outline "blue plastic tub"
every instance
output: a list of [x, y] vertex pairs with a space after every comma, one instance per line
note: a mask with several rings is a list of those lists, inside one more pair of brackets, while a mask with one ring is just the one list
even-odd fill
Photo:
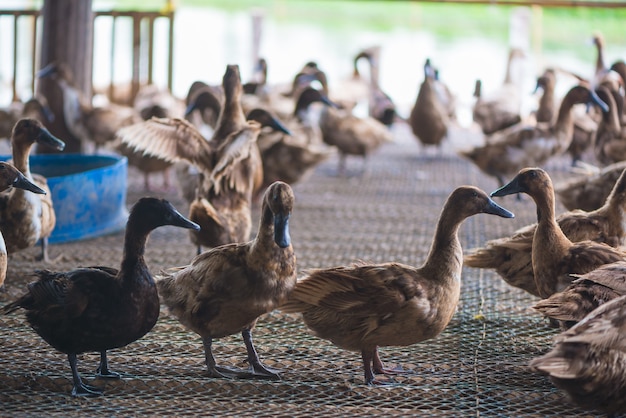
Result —
[[[46, 177], [50, 188], [56, 215], [56, 225], [49, 239], [49, 243], [61, 243], [97, 237], [124, 229], [128, 215], [126, 207], [127, 179], [127, 157], [114, 156], [73, 154], [47, 154], [30, 156], [30, 171]], [[3, 160], [10, 159], [10, 156], [3, 156]]]

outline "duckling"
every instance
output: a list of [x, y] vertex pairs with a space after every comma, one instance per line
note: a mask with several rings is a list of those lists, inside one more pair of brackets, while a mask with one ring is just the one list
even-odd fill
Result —
[[446, 137], [449, 121], [449, 115], [445, 105], [438, 95], [434, 70], [428, 58], [424, 66], [424, 80], [421, 85], [414, 105], [411, 111], [409, 120], [412, 131], [421, 143], [425, 145], [435, 145], [440, 146], [442, 139]]
[[53, 62], [38, 72], [38, 78], [53, 77], [63, 93], [63, 115], [65, 123], [70, 133], [84, 143], [90, 140], [94, 145], [94, 152], [98, 152], [101, 147], [109, 144], [115, 140], [117, 130], [124, 126], [139, 122], [141, 119], [137, 112], [131, 107], [119, 105], [112, 105], [104, 107], [94, 107], [89, 99], [83, 97], [81, 93], [75, 86], [70, 68], [64, 63], [57, 63]]
[[600, 306], [573, 327], [557, 336], [555, 345], [550, 352], [531, 361], [529, 366], [532, 371], [547, 375], [555, 386], [567, 392], [571, 401], [584, 408], [602, 410], [611, 416], [626, 413], [626, 399], [623, 395], [626, 391], [626, 326], [626, 296], [622, 296]]
[[323, 141], [330, 146], [336, 146], [339, 152], [339, 164], [338, 173], [342, 176], [346, 174], [346, 159], [349, 154], [363, 157], [363, 172], [367, 172], [369, 156], [384, 144], [393, 141], [392, 133], [384, 124], [371, 117], [360, 118], [352, 114], [349, 110], [336, 108], [331, 106], [324, 106], [320, 114], [319, 123]]
[[585, 171], [584, 175], [565, 180], [555, 185], [555, 192], [563, 206], [569, 210], [580, 209], [584, 211], [592, 211], [600, 207], [606, 200], [616, 182], [626, 167], [626, 160], [606, 166], [600, 170], [590, 165], [591, 170]]
[[42, 176], [33, 176], [30, 171], [29, 156], [32, 146], [37, 143], [59, 150], [64, 150], [65, 143], [51, 134], [37, 119], [21, 119], [14, 127], [11, 138], [12, 154], [12, 161], [16, 168], [32, 181], [44, 190], [46, 194], [33, 195], [18, 189], [13, 189], [0, 193], [0, 230], [5, 238], [9, 254], [33, 246], [41, 240], [41, 259], [49, 263], [48, 250], [48, 239], [54, 228], [56, 221], [52, 200], [46, 179]]
[[559, 291], [563, 290], [571, 281], [571, 274], [584, 274], [602, 265], [622, 260], [626, 257], [626, 253], [609, 245], [587, 240], [574, 243], [565, 235], [556, 220], [555, 213], [555, 197], [552, 182], [547, 172], [540, 168], [525, 168], [520, 171], [515, 178], [502, 187], [491, 193], [491, 196], [503, 196], [516, 193], [526, 193], [533, 199], [537, 207], [537, 214], [538, 222], [532, 241], [532, 251], [531, 255], [534, 278], [538, 293], [541, 298], [546, 298]]
[[[46, 192], [28, 179], [16, 168], [12, 164], [4, 162], [0, 162], [0, 192], [3, 192], [11, 187], [26, 190], [38, 194], [45, 194]], [[0, 234], [0, 291], [4, 290], [4, 284], [6, 277], [8, 258], [5, 241], [1, 233]]]
[[201, 178], [189, 210], [189, 218], [203, 227], [199, 232], [191, 231], [191, 240], [197, 247], [198, 255], [202, 250], [202, 246], [212, 247], [235, 242], [246, 242], [249, 238], [252, 224], [250, 209], [253, 190], [256, 183], [262, 184], [262, 178], [257, 180], [258, 164], [262, 171], [262, 164], [256, 142], [262, 126], [257, 121], [246, 121], [239, 100], [241, 93], [241, 85], [238, 66], [228, 64], [223, 80], [225, 95], [225, 102], [216, 131], [210, 141], [206, 140], [191, 123], [181, 119], [154, 119], [122, 129], [118, 132], [122, 141], [134, 148], [173, 162], [185, 161], [194, 165], [200, 173]]
[[573, 281], [564, 290], [536, 303], [533, 308], [544, 315], [559, 322], [561, 329], [565, 330], [576, 324], [602, 304], [626, 294], [626, 261], [620, 261], [602, 266], [583, 275], [572, 275]]
[[185, 218], [167, 201], [154, 198], [141, 198], [131, 209], [127, 223], [124, 244], [124, 253], [120, 270], [107, 267], [85, 267], [65, 272], [54, 272], [47, 270], [34, 271], [39, 280], [29, 284], [27, 293], [1, 309], [0, 314], [7, 314], [22, 308], [26, 310], [26, 318], [30, 325], [44, 340], [58, 351], [67, 354], [73, 377], [72, 396], [96, 396], [102, 393], [101, 389], [83, 383], [77, 369], [77, 354], [96, 351], [100, 353], [100, 364], [97, 370], [98, 376], [118, 379], [120, 375], [108, 369], [107, 350], [123, 347], [139, 339], [152, 329], [158, 319], [160, 307], [156, 285], [144, 260], [145, 245], [149, 233], [157, 227], [170, 225], [198, 230], [199, 226]]
[[[532, 261], [532, 254], [533, 238], [537, 228], [537, 222], [517, 230], [512, 236], [488, 241], [486, 245], [465, 256], [465, 265], [476, 268], [493, 268], [508, 284], [522, 289], [535, 296], [540, 296], [539, 292], [535, 283]], [[626, 206], [626, 175], [624, 172], [614, 183], [613, 188], [602, 207], [596, 210], [588, 212], [577, 210], [564, 213], [558, 216], [557, 223], [567, 238], [573, 242], [589, 240], [607, 244], [613, 247], [624, 245], [626, 237], [624, 210]]]
[[299, 279], [287, 302], [279, 308], [285, 312], [301, 312], [305, 323], [318, 337], [323, 338], [344, 349], [361, 352], [365, 381], [369, 385], [386, 383], [375, 379], [374, 374], [390, 374], [394, 372], [384, 368], [378, 353], [378, 346], [406, 346], [433, 338], [443, 331], [455, 313], [460, 294], [462, 266], [462, 250], [458, 235], [459, 227], [465, 218], [482, 212], [512, 219], [514, 215], [494, 202], [479, 188], [463, 185], [452, 192], [443, 206], [428, 256], [420, 268], [393, 262], [378, 264], [360, 264], [313, 270], [304, 279]]
[[[285, 301], [296, 282], [296, 257], [291, 243], [288, 223], [294, 206], [294, 195], [289, 185], [276, 181], [266, 190], [262, 203], [260, 221], [256, 238], [246, 243], [232, 244], [215, 248], [197, 256], [190, 265], [168, 271], [157, 277], [157, 284], [160, 296], [169, 310], [183, 325], [201, 336], [205, 351], [206, 364], [211, 377], [245, 377], [256, 376], [274, 379], [280, 378], [277, 372], [268, 368], [261, 363], [252, 341], [252, 330], [260, 316], [273, 310]], [[234, 370], [217, 366], [212, 350], [213, 339], [224, 337], [241, 331], [248, 355], [249, 371]]]
[[467, 158], [475, 164], [485, 173], [496, 178], [501, 187], [504, 183], [504, 177], [513, 175], [521, 169], [525, 167], [544, 164], [549, 158], [563, 153], [568, 148], [572, 138], [573, 124], [571, 110], [576, 103], [595, 103], [603, 109], [607, 110], [606, 104], [599, 99], [595, 93], [583, 84], [572, 87], [562, 100], [555, 123], [549, 126], [531, 125], [521, 123], [498, 133], [487, 139], [487, 143], [469, 150], [460, 151], [461, 155]]
[[520, 59], [525, 57], [524, 52], [518, 48], [511, 48], [508, 55], [505, 77], [502, 85], [487, 97], [483, 97], [482, 92], [482, 83], [480, 79], [476, 81], [474, 96], [477, 97], [472, 110], [473, 119], [481, 128], [485, 135], [490, 135], [496, 132], [514, 125], [521, 122], [521, 99], [518, 86], [513, 80], [513, 64], [516, 59]]

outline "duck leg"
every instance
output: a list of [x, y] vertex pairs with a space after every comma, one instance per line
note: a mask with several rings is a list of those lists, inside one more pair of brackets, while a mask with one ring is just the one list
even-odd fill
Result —
[[379, 353], [377, 348], [375, 348], [373, 360], [373, 369], [374, 373], [379, 374], [394, 375], [409, 374], [413, 373], [412, 371], [403, 369], [399, 366], [393, 369], [389, 369], [385, 368], [380, 358]]
[[99, 377], [106, 378], [118, 379], [122, 376], [119, 373], [113, 372], [109, 370], [108, 365], [107, 353], [106, 350], [100, 352], [100, 356], [101, 354], [100, 364], [96, 371], [96, 375]]
[[73, 380], [74, 385], [71, 394], [76, 397], [79, 396], [98, 396], [102, 395], [103, 389], [89, 385], [83, 383], [77, 370], [77, 358], [76, 354], [68, 354], [68, 359], [71, 369]]
[[247, 350], [248, 356], [248, 361], [250, 365], [250, 372], [253, 376], [279, 380], [280, 376], [277, 370], [269, 368], [261, 363], [256, 350], [253, 344], [252, 337], [250, 329], [246, 329], [242, 331], [242, 336]]
[[238, 370], [224, 367], [217, 366], [215, 359], [212, 353], [212, 337], [203, 337], [202, 339], [205, 351], [205, 361], [210, 377], [221, 378], [228, 378], [230, 379], [235, 378], [246, 377], [250, 377], [250, 373], [247, 371]]
[[378, 374], [396, 374], [391, 371], [384, 369], [383, 365], [379, 357], [377, 346], [372, 349], [363, 349], [361, 353], [363, 362], [365, 381], [366, 385], [392, 385], [396, 383], [393, 380], [383, 381], [375, 379], [374, 372]]

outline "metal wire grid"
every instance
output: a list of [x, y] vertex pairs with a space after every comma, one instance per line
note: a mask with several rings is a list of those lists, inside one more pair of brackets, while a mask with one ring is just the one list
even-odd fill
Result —
[[[125, 374], [121, 380], [92, 379], [99, 357], [88, 353], [79, 357], [79, 369], [86, 381], [105, 387], [104, 397], [77, 400], [69, 396], [71, 377], [66, 357], [52, 349], [29, 328], [21, 313], [0, 317], [0, 414], [8, 416], [126, 415], [321, 417], [354, 415], [371, 416], [593, 416], [574, 407], [545, 377], [531, 373], [525, 365], [533, 358], [549, 350], [555, 330], [529, 308], [535, 299], [509, 286], [492, 272], [465, 268], [459, 309], [448, 328], [436, 339], [409, 347], [390, 347], [380, 350], [383, 361], [415, 372], [396, 379], [398, 384], [390, 387], [366, 387], [363, 382], [360, 354], [342, 350], [309, 334], [298, 316], [274, 312], [261, 319], [252, 335], [265, 364], [283, 370], [281, 381], [211, 379], [206, 376], [202, 344], [198, 336], [184, 329], [164, 308], [156, 327], [142, 339], [122, 349], [110, 351], [111, 369]], [[367, 172], [347, 178], [336, 177], [337, 158], [325, 161], [307, 181], [295, 186], [296, 204], [292, 222], [292, 236], [300, 271], [315, 267], [326, 267], [364, 260], [377, 262], [394, 261], [417, 265], [425, 258], [442, 204], [450, 191], [460, 184], [474, 184], [490, 192], [497, 184], [448, 148], [441, 153], [420, 149], [412, 139], [401, 138], [372, 157]], [[512, 198], [500, 202], [516, 214], [515, 221], [480, 214], [464, 222], [460, 234], [465, 250], [484, 244], [487, 239], [502, 236], [535, 220], [534, 204], [528, 199], [517, 201]], [[117, 266], [122, 258], [122, 232], [97, 239], [52, 246], [52, 256], [61, 255], [54, 268], [59, 270], [94, 264]], [[152, 271], [189, 262], [195, 251], [185, 231], [167, 226], [153, 232], [147, 246], [146, 259]], [[32, 261], [36, 248], [11, 256], [6, 294], [0, 296], [2, 305], [20, 294], [37, 264]], [[214, 346], [218, 363], [245, 368], [245, 350], [239, 335], [219, 340]], [[128, 206], [144, 193], [140, 176], [130, 175]], [[564, 157], [548, 167], [553, 177], [566, 176], [568, 160]], [[165, 195], [184, 213], [187, 206], [174, 191]], [[347, 170], [353, 174], [362, 171], [361, 160], [350, 159]]]

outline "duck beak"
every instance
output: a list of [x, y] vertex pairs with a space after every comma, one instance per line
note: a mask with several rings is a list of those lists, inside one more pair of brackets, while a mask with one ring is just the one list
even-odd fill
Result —
[[608, 113], [609, 111], [609, 107], [597, 94], [593, 89], [590, 89], [590, 101], [600, 107], [604, 113]]
[[492, 200], [490, 198], [489, 201], [483, 211], [484, 213], [496, 215], [505, 218], [514, 218], [514, 214], [506, 209], [500, 206]]
[[186, 117], [190, 115], [193, 111], [197, 109], [197, 104], [196, 102], [192, 102], [186, 107], [184, 115]]
[[513, 178], [509, 183], [494, 191], [489, 195], [492, 197], [500, 197], [517, 193], [522, 193], [523, 191], [521, 186], [520, 186], [518, 177]]
[[281, 248], [286, 248], [290, 246], [291, 242], [289, 231], [289, 227], [288, 223], [290, 215], [289, 214], [285, 215], [279, 214], [274, 215], [274, 240], [277, 245]]
[[45, 67], [40, 70], [36, 74], [38, 78], [44, 78], [52, 75], [56, 73], [57, 69], [55, 64], [54, 63], [50, 63]]
[[198, 231], [202, 228], [199, 225], [183, 216], [183, 215], [174, 209], [173, 218], [170, 225]]
[[65, 143], [61, 140], [52, 135], [46, 128], [42, 128], [37, 138], [37, 142], [48, 146], [55, 149], [62, 151], [65, 147]]
[[271, 120], [270, 125], [274, 130], [285, 133], [287, 135], [291, 136], [292, 134], [290, 130], [284, 126], [284, 125], [281, 121], [274, 117], [271, 117]]
[[12, 185], [14, 188], [18, 188], [29, 191], [36, 194], [46, 194], [46, 191], [42, 189], [33, 183], [21, 173], [18, 173], [18, 175], [14, 181]]
[[327, 105], [336, 109], [340, 109], [341, 107], [340, 105], [330, 100], [327, 96], [323, 95], [321, 95], [321, 102]]

